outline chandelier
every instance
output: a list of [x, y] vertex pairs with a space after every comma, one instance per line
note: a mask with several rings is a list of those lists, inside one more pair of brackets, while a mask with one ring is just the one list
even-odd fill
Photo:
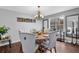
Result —
[[37, 13], [38, 14], [34, 16], [34, 20], [35, 19], [39, 20], [40, 18], [40, 20], [44, 18], [45, 17], [41, 14], [40, 7], [41, 6], [37, 6], [38, 8]]

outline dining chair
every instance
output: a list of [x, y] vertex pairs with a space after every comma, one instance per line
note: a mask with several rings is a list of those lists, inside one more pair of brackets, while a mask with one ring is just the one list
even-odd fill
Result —
[[24, 53], [34, 53], [35, 51], [35, 36], [33, 34], [27, 33], [23, 33], [19, 32], [19, 34], [22, 46], [22, 49]]
[[56, 44], [57, 36], [57, 32], [56, 31], [52, 31], [51, 33], [50, 31], [48, 38], [46, 38], [46, 42], [45, 40], [42, 44], [44, 47], [45, 48], [51, 52], [52, 54], [52, 48], [54, 48], [56, 54]]

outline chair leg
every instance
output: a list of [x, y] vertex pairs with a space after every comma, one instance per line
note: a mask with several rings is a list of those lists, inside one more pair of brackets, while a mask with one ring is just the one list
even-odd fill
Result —
[[56, 47], [54, 47], [55, 52], [56, 54]]
[[50, 50], [51, 54], [52, 52], [52, 47]]

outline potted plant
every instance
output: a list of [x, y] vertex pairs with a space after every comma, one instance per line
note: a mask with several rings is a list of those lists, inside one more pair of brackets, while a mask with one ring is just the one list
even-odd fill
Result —
[[5, 26], [0, 26], [0, 38], [1, 40], [1, 35], [3, 35], [8, 32], [9, 28]]

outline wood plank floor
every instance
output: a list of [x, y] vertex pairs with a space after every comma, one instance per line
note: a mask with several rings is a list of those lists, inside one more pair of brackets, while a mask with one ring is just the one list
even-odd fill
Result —
[[19, 42], [15, 43], [14, 42], [11, 46], [11, 47], [10, 49], [9, 45], [1, 46], [0, 49], [0, 53], [18, 53], [22, 52], [21, 45], [21, 43]]
[[[58, 53], [79, 53], [79, 46], [77, 45], [67, 44], [63, 42], [58, 42], [57, 40], [57, 46], [56, 44], [57, 52]], [[0, 53], [22, 53], [21, 43], [20, 42], [16, 42], [18, 43], [15, 43], [10, 46], [12, 46], [11, 49], [8, 45], [0, 47]]]
[[56, 44], [57, 48], [57, 53], [79, 53], [79, 45], [75, 45], [62, 42], [57, 42], [57, 46]]

